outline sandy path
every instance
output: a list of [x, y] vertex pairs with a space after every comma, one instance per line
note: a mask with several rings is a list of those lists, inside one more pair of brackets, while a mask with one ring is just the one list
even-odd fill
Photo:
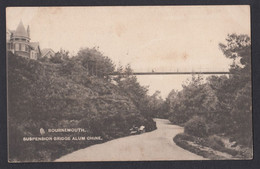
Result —
[[181, 148], [173, 142], [173, 137], [177, 134], [183, 132], [183, 128], [175, 125], [171, 125], [169, 121], [164, 119], [154, 119], [156, 123], [158, 129], [157, 130], [139, 135], [130, 136], [117, 139], [100, 144], [94, 145], [74, 152], [64, 156], [63, 156], [55, 161], [66, 161], [139, 161], [162, 160], [206, 160], [202, 157]]

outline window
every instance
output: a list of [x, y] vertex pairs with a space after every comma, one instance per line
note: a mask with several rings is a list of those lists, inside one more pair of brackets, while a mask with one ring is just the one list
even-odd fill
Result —
[[21, 52], [21, 44], [19, 44], [19, 49]]
[[31, 51], [31, 56], [29, 56], [33, 59], [35, 54], [34, 51]]
[[25, 44], [21, 44], [21, 49], [22, 51], [26, 51], [25, 46]]
[[8, 43], [8, 50], [11, 50], [12, 48], [12, 43]]
[[19, 44], [15, 44], [15, 51], [18, 51], [19, 49]]

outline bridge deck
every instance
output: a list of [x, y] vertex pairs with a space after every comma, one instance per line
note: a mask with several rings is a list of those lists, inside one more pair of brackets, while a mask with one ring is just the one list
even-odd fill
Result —
[[[200, 74], [213, 75], [217, 75], [232, 74], [229, 72], [134, 72], [131, 74], [136, 75], [185, 75]], [[124, 73], [113, 73], [109, 75], [120, 75], [118, 74], [124, 75]]]

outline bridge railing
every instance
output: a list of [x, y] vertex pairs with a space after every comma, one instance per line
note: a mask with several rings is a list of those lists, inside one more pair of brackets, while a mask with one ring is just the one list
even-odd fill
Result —
[[[170, 74], [175, 75], [189, 75], [198, 74], [213, 75], [220, 75], [231, 74], [230, 72], [226, 72], [222, 71], [222, 72], [217, 71], [214, 71], [210, 72], [133, 72], [132, 75], [172, 75]], [[122, 73], [115, 72], [113, 73], [108, 74], [110, 75], [126, 75], [126, 73]]]

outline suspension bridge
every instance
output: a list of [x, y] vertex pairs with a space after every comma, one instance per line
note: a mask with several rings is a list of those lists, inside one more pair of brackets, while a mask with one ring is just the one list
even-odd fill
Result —
[[[198, 75], [226, 75], [231, 74], [230, 72], [222, 71], [202, 71], [204, 72], [198, 71], [193, 71], [189, 72], [183, 71], [184, 72], [174, 71], [176, 72], [172, 71], [174, 72], [133, 72], [129, 74], [134, 75], [195, 75], [193, 74]], [[123, 73], [116, 72], [109, 74], [110, 75], [125, 75], [128, 73]]]

